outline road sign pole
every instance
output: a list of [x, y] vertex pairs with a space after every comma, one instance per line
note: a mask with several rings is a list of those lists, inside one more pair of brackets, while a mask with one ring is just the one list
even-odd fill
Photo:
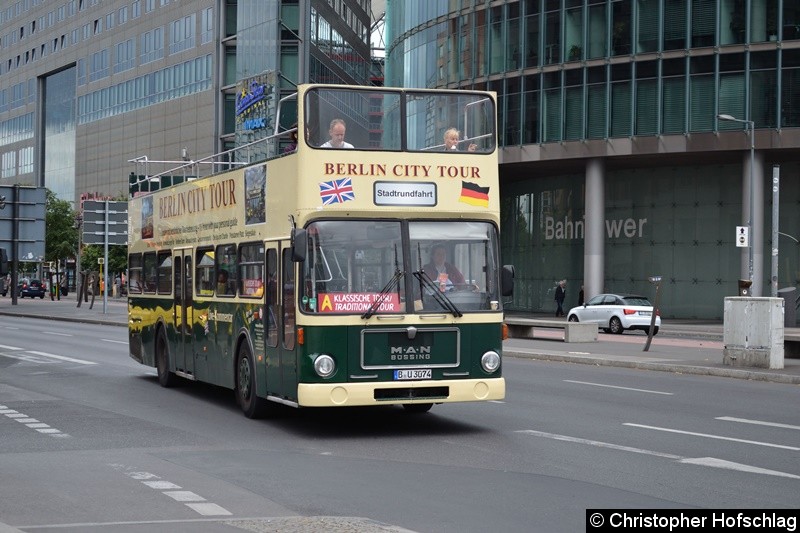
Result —
[[19, 194], [19, 185], [15, 183], [12, 202], [12, 254], [12, 274], [11, 279], [12, 305], [18, 305], [18, 270], [19, 264], [18, 260], [19, 256]]
[[103, 313], [107, 314], [108, 275], [108, 264], [109, 218], [109, 203], [106, 199], [105, 204], [104, 221], [105, 219], [104, 244], [104, 263], [102, 271], [103, 279]]

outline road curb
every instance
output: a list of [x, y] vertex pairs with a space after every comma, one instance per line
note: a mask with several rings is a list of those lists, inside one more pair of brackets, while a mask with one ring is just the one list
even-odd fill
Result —
[[728, 368], [720, 368], [668, 363], [660, 363], [641, 361], [631, 361], [584, 356], [576, 356], [565, 354], [558, 354], [534, 352], [525, 352], [503, 349], [504, 356], [558, 362], [565, 362], [598, 366], [606, 366], [661, 371], [683, 374], [715, 376], [796, 385], [800, 385], [800, 376], [787, 375], [765, 371], [759, 371]]
[[7, 316], [38, 319], [45, 320], [54, 320], [77, 323], [126, 327], [127, 324], [107, 319], [101, 319], [78, 317], [50, 316], [44, 316], [35, 314], [14, 312], [8, 312], [0, 311], [0, 316]]

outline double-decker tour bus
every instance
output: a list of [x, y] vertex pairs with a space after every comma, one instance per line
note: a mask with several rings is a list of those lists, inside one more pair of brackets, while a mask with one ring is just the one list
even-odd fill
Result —
[[[161, 385], [170, 386], [180, 377], [232, 389], [246, 416], [256, 417], [281, 404], [298, 407], [400, 405], [412, 412], [426, 412], [435, 403], [498, 400], [505, 397], [505, 382], [502, 376], [503, 297], [512, 294], [513, 268], [499, 264], [499, 199], [495, 96], [485, 92], [302, 85], [291, 102], [297, 115], [297, 128], [265, 138], [264, 161], [239, 165], [227, 158], [229, 169], [136, 195], [129, 201], [129, 337], [131, 358], [156, 369]], [[163, 174], [174, 177], [188, 172], [180, 167]], [[299, 133], [297, 144], [284, 147], [293, 132]]]

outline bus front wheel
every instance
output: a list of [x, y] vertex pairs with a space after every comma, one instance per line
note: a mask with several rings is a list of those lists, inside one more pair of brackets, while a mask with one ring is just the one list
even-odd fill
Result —
[[161, 386], [166, 388], [173, 387], [177, 381], [177, 376], [169, 370], [169, 349], [166, 335], [164, 329], [160, 328], [157, 335], [155, 356], [158, 379]]
[[266, 414], [267, 408], [267, 400], [257, 396], [256, 387], [256, 371], [252, 354], [248, 345], [245, 341], [238, 350], [237, 363], [237, 373], [236, 390], [237, 400], [247, 418], [261, 418]]

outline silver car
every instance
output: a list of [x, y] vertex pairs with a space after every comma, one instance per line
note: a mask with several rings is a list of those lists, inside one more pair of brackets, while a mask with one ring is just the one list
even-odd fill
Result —
[[[567, 316], [569, 321], [576, 322], [594, 322], [606, 333], [622, 334], [624, 330], [637, 329], [648, 331], [650, 326], [653, 310], [653, 306], [646, 297], [637, 295], [599, 294], [591, 298], [583, 305], [570, 309]], [[657, 313], [654, 328], [654, 334], [658, 333], [661, 321]]]

